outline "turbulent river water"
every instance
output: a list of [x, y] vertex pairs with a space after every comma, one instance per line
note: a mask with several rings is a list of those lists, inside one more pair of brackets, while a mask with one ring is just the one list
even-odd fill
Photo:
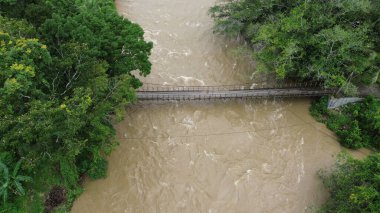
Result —
[[[332, 165], [335, 157], [341, 150], [334, 135], [322, 125], [317, 123], [308, 113], [309, 99], [270, 99], [266, 100], [245, 100], [194, 102], [142, 103], [129, 107], [124, 121], [116, 125], [118, 139], [121, 143], [109, 158], [109, 170], [107, 179], [86, 182], [85, 191], [74, 204], [72, 213], [106, 213], [110, 212], [153, 213], [191, 213], [202, 212], [209, 213], [288, 212], [292, 213], [310, 211], [323, 203], [328, 195], [317, 175], [318, 170]], [[119, 13], [141, 25], [146, 33], [145, 38], [154, 43], [151, 60], [153, 64], [152, 74], [142, 80], [146, 83], [165, 85], [229, 85], [253, 82], [256, 76], [254, 62], [238, 54], [234, 44], [213, 33], [212, 28], [213, 23], [207, 13], [208, 9], [215, 4], [215, 0], [116, 0]]]

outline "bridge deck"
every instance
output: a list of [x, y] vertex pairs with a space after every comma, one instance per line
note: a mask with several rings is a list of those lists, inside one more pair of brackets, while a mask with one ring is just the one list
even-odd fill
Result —
[[332, 94], [336, 91], [334, 90], [329, 90], [318, 88], [273, 88], [269, 89], [251, 89], [229, 90], [198, 90], [190, 91], [192, 90], [180, 91], [165, 90], [149, 91], [138, 91], [137, 94], [139, 100], [191, 100], [214, 99], [241, 98], [254, 98], [277, 97], [295, 97], [320, 96]]

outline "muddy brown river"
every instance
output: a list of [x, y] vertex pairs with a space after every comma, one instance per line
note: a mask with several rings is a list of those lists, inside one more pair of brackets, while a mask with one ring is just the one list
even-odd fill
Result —
[[[269, 99], [267, 100], [248, 100], [140, 103], [128, 108], [127, 115], [123, 121], [116, 125], [118, 139], [121, 143], [109, 158], [108, 178], [100, 180], [86, 182], [85, 191], [74, 204], [72, 212], [78, 213], [211, 213], [312, 212], [325, 201], [328, 195], [317, 175], [318, 170], [332, 165], [335, 157], [341, 150], [334, 135], [322, 125], [316, 122], [308, 113], [310, 99]], [[213, 22], [207, 14], [208, 8], [215, 4], [215, 0], [116, 0], [119, 13], [144, 27], [146, 39], [154, 43], [151, 60], [153, 64], [152, 74], [142, 80], [147, 84], [172, 85], [230, 85], [256, 82], [255, 66], [250, 59], [242, 55], [233, 42], [229, 42], [212, 32]], [[361, 156], [363, 152], [357, 152], [356, 155]]]

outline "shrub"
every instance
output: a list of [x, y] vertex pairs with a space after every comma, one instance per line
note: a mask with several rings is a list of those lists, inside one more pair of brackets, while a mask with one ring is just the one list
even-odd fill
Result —
[[368, 97], [363, 101], [358, 103], [350, 104], [343, 106], [339, 109], [331, 110], [327, 110], [327, 98], [325, 97], [312, 103], [310, 110], [311, 115], [315, 117], [319, 121], [325, 123], [329, 129], [336, 133], [339, 137], [339, 140], [342, 145], [348, 148], [356, 149], [366, 147], [380, 149], [380, 101], [379, 101], [372, 97]]
[[107, 173], [108, 164], [106, 160], [102, 158], [92, 162], [89, 169], [88, 174], [92, 179], [97, 179], [106, 177]]
[[312, 104], [310, 108], [310, 114], [314, 117], [319, 121], [322, 121], [324, 116], [328, 114], [328, 108], [327, 110], [328, 100], [329, 98], [326, 96], [312, 102]]
[[322, 179], [324, 184], [329, 191], [331, 196], [327, 203], [321, 208], [322, 212], [348, 212], [353, 213], [358, 212], [380, 212], [380, 154], [378, 153], [370, 156], [363, 160], [356, 160], [344, 153], [343, 153], [338, 156], [338, 160], [335, 168], [331, 171], [322, 170], [319, 174]]

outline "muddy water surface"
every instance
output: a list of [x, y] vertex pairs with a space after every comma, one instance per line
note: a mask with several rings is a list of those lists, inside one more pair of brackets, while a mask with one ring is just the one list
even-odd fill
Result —
[[[312, 119], [308, 113], [309, 99], [271, 100], [241, 101], [145, 103], [129, 107], [125, 119], [116, 126], [117, 136], [122, 143], [109, 158], [109, 170], [107, 179], [87, 182], [82, 196], [75, 202], [72, 212], [83, 213], [102, 213], [115, 212], [148, 213], [153, 212], [170, 213], [263, 212], [288, 212], [292, 213], [310, 211], [325, 201], [327, 194], [316, 174], [319, 169], [332, 165], [335, 156], [341, 149], [332, 133]], [[216, 0], [117, 0], [117, 5], [121, 14], [140, 24], [146, 32], [146, 39], [155, 43], [152, 57], [153, 67], [152, 74], [142, 81], [148, 83], [166, 85], [222, 85], [240, 84], [254, 81], [255, 73], [254, 64], [249, 63], [247, 59], [237, 55], [231, 50], [235, 45], [212, 34], [212, 21], [207, 14], [208, 8], [214, 4]]]

